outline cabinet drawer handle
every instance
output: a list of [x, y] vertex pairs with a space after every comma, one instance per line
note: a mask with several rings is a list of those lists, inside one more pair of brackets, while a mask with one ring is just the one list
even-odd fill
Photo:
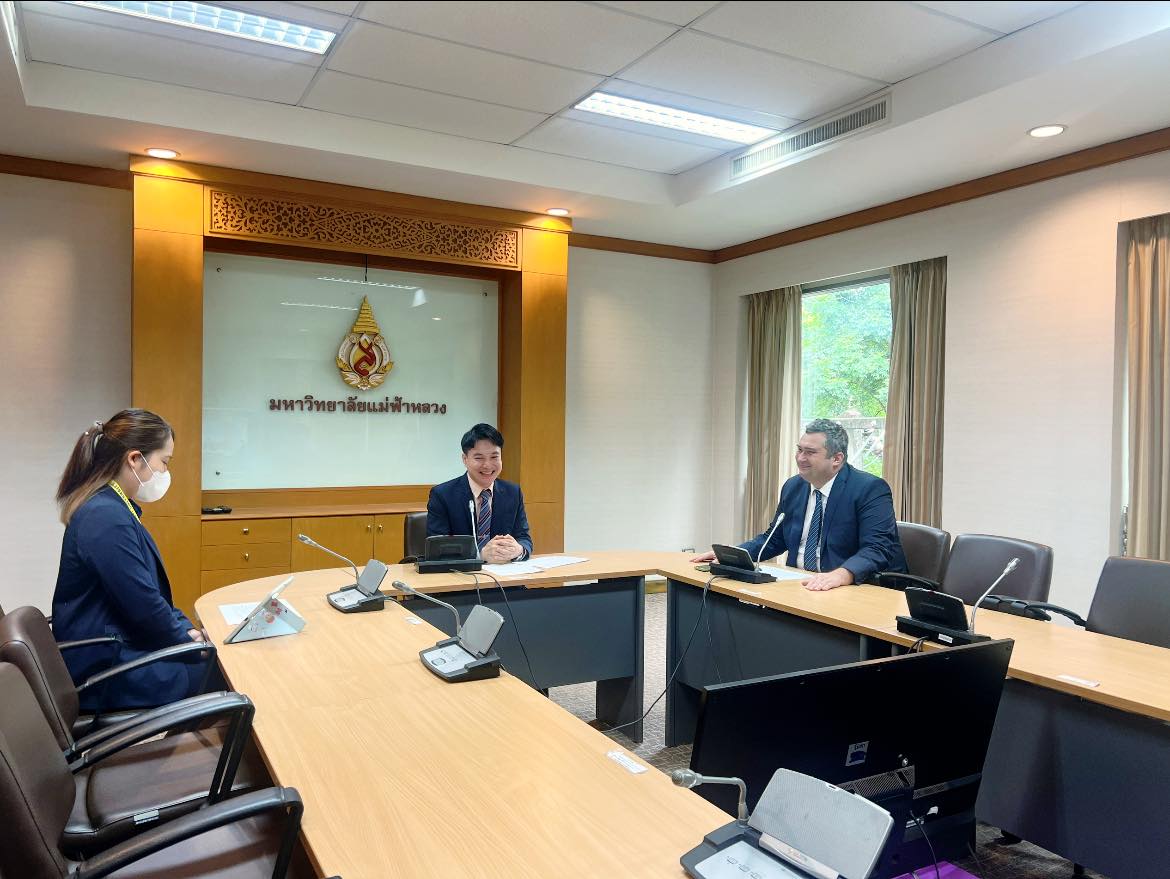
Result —
[[250, 559], [250, 553], [248, 552], [243, 553], [243, 557], [245, 561], [249, 561]]
[[384, 526], [380, 523], [377, 527], [378, 533], [383, 533], [384, 531]]
[[369, 524], [365, 527], [367, 528], [367, 532], [371, 532], [372, 530], [372, 525], [369, 525]]
[[247, 535], [250, 533], [250, 529], [251, 528], [245, 527], [243, 528], [242, 529], [242, 534]]

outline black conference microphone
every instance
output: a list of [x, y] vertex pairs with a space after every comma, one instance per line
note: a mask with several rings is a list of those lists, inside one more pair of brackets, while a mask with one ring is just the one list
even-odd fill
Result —
[[455, 637], [458, 638], [462, 635], [462, 622], [458, 610], [452, 605], [425, 593], [419, 592], [409, 585], [400, 580], [396, 580], [391, 583], [393, 587], [413, 596], [424, 599], [447, 609], [452, 612], [455, 618]]
[[469, 509], [469, 513], [471, 524], [470, 533], [476, 548], [476, 558], [482, 558], [481, 548], [479, 544], [479, 537], [477, 531], [477, 518], [475, 512], [475, 504], [474, 499], [469, 499], [468, 503]]
[[355, 579], [353, 586], [356, 587], [358, 582], [359, 577], [356, 564], [348, 558], [318, 543], [303, 533], [297, 535], [297, 539], [303, 543], [314, 547], [336, 557], [352, 567]]
[[739, 788], [739, 795], [737, 807], [737, 821], [742, 825], [747, 824], [749, 817], [746, 802], [747, 791], [745, 782], [741, 779], [736, 777], [725, 777], [705, 776], [688, 769], [676, 769], [669, 774], [675, 785], [687, 788], [693, 788], [703, 784], [723, 784], [734, 785]]
[[975, 632], [974, 625], [976, 613], [980, 605], [1002, 580], [1017, 567], [1020, 561], [1019, 557], [1013, 557], [1007, 564], [1002, 572], [985, 592], [978, 600], [972, 610], [970, 624], [968, 630], [971, 634]]

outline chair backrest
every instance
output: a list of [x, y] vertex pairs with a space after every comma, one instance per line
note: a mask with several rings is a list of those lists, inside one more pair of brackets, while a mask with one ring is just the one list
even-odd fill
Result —
[[942, 581], [950, 551], [951, 537], [949, 532], [921, 524], [898, 521], [897, 527], [901, 544], [907, 561], [908, 573], [938, 582]]
[[995, 589], [995, 594], [1035, 601], [1047, 601], [1050, 587], [1053, 558], [1052, 547], [1033, 542], [1007, 537], [978, 534], [960, 534], [954, 540], [942, 582], [942, 591], [958, 597], [968, 604], [973, 604], [993, 583], [1014, 556], [1020, 559], [1019, 565]]
[[1103, 567], [1087, 618], [1086, 630], [1158, 646], [1170, 648], [1170, 562], [1126, 557], [1109, 557]]
[[75, 783], [60, 749], [22, 672], [10, 664], [0, 663], [0, 772], [0, 822], [4, 827], [4, 844], [0, 846], [0, 878], [9, 879], [58, 879], [67, 873], [68, 865], [57, 846], [74, 803]]
[[425, 546], [427, 534], [427, 512], [415, 512], [406, 514], [404, 524], [404, 556], [418, 558], [422, 558], [425, 553]]
[[65, 750], [73, 744], [72, 728], [79, 716], [79, 696], [47, 620], [36, 607], [27, 606], [18, 608], [0, 618], [0, 661], [11, 663], [23, 673], [61, 749]]

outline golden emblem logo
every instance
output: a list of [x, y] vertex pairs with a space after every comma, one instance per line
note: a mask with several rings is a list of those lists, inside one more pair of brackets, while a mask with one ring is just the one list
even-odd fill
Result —
[[369, 390], [382, 384], [393, 366], [388, 349], [367, 298], [363, 298], [357, 319], [341, 343], [336, 360], [342, 379], [349, 385], [360, 390]]

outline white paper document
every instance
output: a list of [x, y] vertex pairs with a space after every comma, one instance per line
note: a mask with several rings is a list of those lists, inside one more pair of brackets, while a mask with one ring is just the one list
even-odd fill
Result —
[[513, 576], [540, 573], [547, 570], [588, 561], [586, 557], [562, 556], [542, 556], [529, 559], [525, 561], [494, 565], [484, 565], [483, 570], [498, 576]]
[[775, 577], [778, 581], [783, 580], [804, 580], [814, 575], [814, 572], [794, 570], [768, 565], [759, 565], [759, 570]]

